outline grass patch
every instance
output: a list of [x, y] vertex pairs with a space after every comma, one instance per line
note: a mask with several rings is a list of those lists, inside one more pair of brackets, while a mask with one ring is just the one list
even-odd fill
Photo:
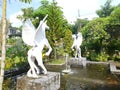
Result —
[[47, 63], [49, 64], [61, 64], [65, 63], [65, 60], [57, 59], [59, 60], [53, 60], [50, 62]]

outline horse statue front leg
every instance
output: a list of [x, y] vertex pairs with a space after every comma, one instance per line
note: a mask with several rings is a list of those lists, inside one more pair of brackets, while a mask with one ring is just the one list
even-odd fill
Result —
[[72, 51], [74, 51], [74, 45], [75, 47], [74, 43], [71, 47]]
[[45, 53], [46, 56], [49, 56], [52, 50], [52, 49], [49, 43], [48, 44], [48, 40], [46, 38], [46, 43], [45, 44], [48, 48], [49, 49], [48, 52]]
[[30, 67], [30, 68], [27, 73], [27, 76], [30, 77], [37, 78], [39, 73], [39, 69], [38, 68], [35, 64], [35, 59], [32, 55], [32, 50], [31, 48], [28, 52], [28, 60]]
[[43, 62], [42, 57], [42, 53], [40, 54], [38, 56], [38, 54], [35, 56], [39, 66], [43, 69], [43, 73], [46, 74], [47, 74], [47, 70], [44, 65]]
[[81, 48], [78, 46], [74, 47], [76, 48], [76, 57], [79, 59], [77, 60], [81, 60]]
[[81, 48], [79, 47], [77, 52], [78, 54], [78, 58], [81, 62]]

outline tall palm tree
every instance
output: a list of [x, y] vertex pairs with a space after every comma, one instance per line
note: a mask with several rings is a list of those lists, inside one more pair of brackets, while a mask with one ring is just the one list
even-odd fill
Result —
[[[2, 90], [2, 86], [4, 78], [4, 72], [5, 64], [6, 50], [6, 46], [5, 48], [6, 44], [6, 12], [7, 0], [2, 0], [2, 51], [1, 62], [1, 66], [0, 79], [0, 90]], [[18, 0], [25, 3], [29, 3], [33, 0]]]

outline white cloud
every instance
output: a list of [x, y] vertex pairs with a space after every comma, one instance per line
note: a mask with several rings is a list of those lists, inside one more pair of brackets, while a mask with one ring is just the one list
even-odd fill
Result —
[[18, 19], [17, 18], [18, 15], [22, 15], [24, 13], [22, 11], [18, 11], [18, 12], [11, 15], [10, 16], [10, 23], [11, 23], [13, 27], [18, 27], [22, 25], [22, 22]]
[[78, 17], [78, 11], [79, 9], [79, 13], [81, 18], [85, 18], [92, 19], [92, 18], [97, 16], [95, 13], [96, 10], [99, 9], [100, 4], [99, 6], [99, 0], [55, 0], [59, 3], [57, 4], [63, 8], [64, 15], [69, 22], [76, 20]]
[[[86, 18], [91, 19], [95, 17], [97, 17], [96, 13], [94, 12], [100, 8], [100, 0], [55, 0], [58, 2], [58, 6], [60, 6], [64, 9], [62, 9], [64, 13], [65, 18], [69, 21], [67, 22], [71, 22], [69, 23], [76, 21], [76, 20], [78, 17], [78, 11], [79, 9], [80, 18]], [[10, 16], [10, 21], [12, 24], [12, 26], [18, 27], [22, 24], [21, 21], [16, 18], [17, 15], [21, 15], [23, 13], [20, 11], [11, 15]], [[28, 5], [24, 7], [27, 7], [32, 5], [33, 7], [38, 6], [40, 5], [34, 5], [36, 4], [35, 0], [34, 2], [30, 4], [26, 4]], [[19, 4], [23, 6], [22, 7], [25, 5], [21, 4]]]

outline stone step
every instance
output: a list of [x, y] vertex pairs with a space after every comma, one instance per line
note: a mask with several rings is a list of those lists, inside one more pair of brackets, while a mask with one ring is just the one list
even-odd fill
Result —
[[115, 64], [114, 63], [110, 63], [110, 69], [111, 73], [116, 74], [120, 74], [120, 69], [117, 69]]

